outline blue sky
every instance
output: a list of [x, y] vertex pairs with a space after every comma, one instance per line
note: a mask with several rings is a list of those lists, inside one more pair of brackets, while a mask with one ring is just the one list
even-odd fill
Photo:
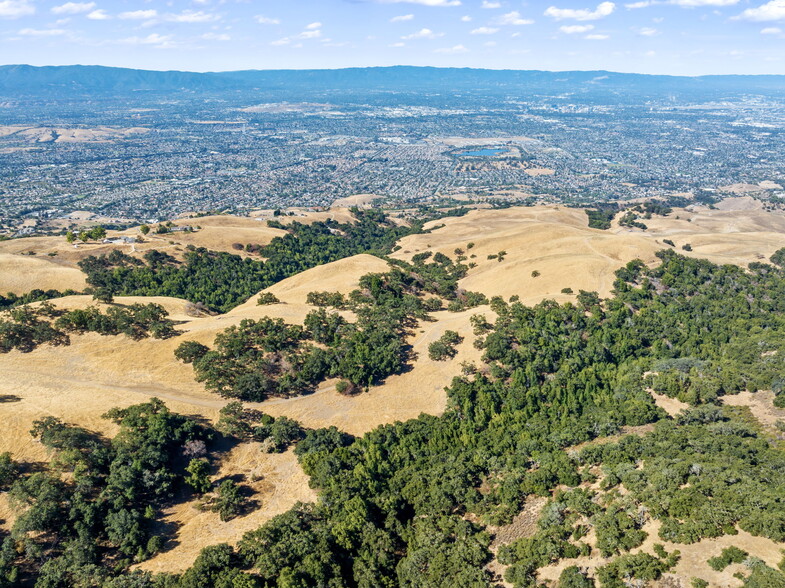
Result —
[[785, 74], [785, 0], [630, 0], [619, 2], [588, 0], [315, 0], [148, 0], [0, 0], [0, 63], [61, 64], [94, 64], [141, 68], [207, 71], [242, 69], [325, 68], [406, 64], [463, 67], [564, 70], [606, 69], [616, 71], [677, 74], [768, 73]]

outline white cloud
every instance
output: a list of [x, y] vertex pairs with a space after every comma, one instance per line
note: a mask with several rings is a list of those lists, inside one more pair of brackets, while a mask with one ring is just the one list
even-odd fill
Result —
[[487, 9], [494, 9], [499, 8], [501, 7], [501, 3], [496, 1], [488, 0], [483, 0], [482, 4], [482, 8]]
[[518, 11], [513, 11], [503, 15], [495, 20], [493, 24], [502, 25], [512, 25], [517, 26], [533, 24], [534, 22], [533, 20], [522, 18]]
[[223, 41], [231, 41], [231, 36], [227, 34], [215, 33], [209, 32], [211, 33], [206, 33], [201, 36], [201, 38], [206, 40]]
[[147, 10], [128, 11], [122, 13], [117, 17], [123, 20], [146, 20], [155, 18], [158, 14], [157, 10], [153, 9]]
[[637, 9], [657, 5], [667, 4], [679, 6], [687, 8], [702, 7], [719, 7], [730, 6], [738, 4], [740, 0], [640, 0], [632, 3], [625, 4], [626, 9]]
[[609, 35], [601, 34], [589, 34], [591, 35], [586, 35], [585, 39], [590, 40], [606, 40], [610, 38]]
[[387, 46], [393, 48], [398, 48], [405, 47], [405, 43], [401, 42], [397, 42], [389, 45]]
[[559, 8], [552, 6], [546, 9], [544, 14], [557, 20], [562, 20], [569, 19], [583, 21], [597, 20], [608, 16], [614, 12], [616, 5], [612, 2], [605, 1], [599, 4], [594, 10], [588, 9], [569, 9]]
[[182, 23], [201, 23], [212, 22], [220, 19], [219, 15], [198, 11], [186, 10], [178, 14], [169, 14], [164, 17], [166, 21]]
[[276, 25], [280, 24], [280, 20], [276, 18], [272, 18], [261, 15], [256, 15], [254, 18], [257, 22], [261, 24]]
[[295, 39], [310, 39], [317, 38], [321, 36], [321, 30], [306, 30], [293, 37]]
[[785, 20], [785, 0], [770, 0], [772, 1], [755, 8], [749, 8], [733, 19], [737, 20], [747, 20], [759, 22]]
[[579, 34], [586, 33], [594, 29], [594, 25], [589, 24], [587, 25], [565, 25], [560, 27], [560, 31], [566, 34]]
[[134, 36], [117, 41], [122, 44], [135, 45], [156, 45], [161, 47], [166, 46], [170, 46], [172, 37], [167, 35], [162, 35], [155, 33], [153, 33], [143, 37]]
[[91, 20], [109, 20], [111, 17], [107, 14], [105, 10], [101, 9], [98, 9], [91, 12], [86, 17]]
[[424, 28], [419, 31], [402, 37], [400, 37], [404, 40], [421, 39], [435, 39], [444, 35], [443, 33], [435, 33], [431, 30], [427, 28]]
[[669, 0], [668, 3], [671, 4], [686, 7], [720, 6], [729, 6], [737, 4], [740, 0]]
[[414, 19], [414, 15], [412, 14], [408, 14], [404, 15], [396, 16], [390, 19], [390, 22], [393, 23], [401, 22], [410, 21]]
[[52, 36], [61, 36], [67, 34], [68, 31], [61, 29], [39, 29], [25, 28], [18, 31], [18, 35], [39, 37]]
[[2, 0], [0, 3], [0, 18], [4, 18], [13, 19], [34, 14], [35, 12], [35, 7], [26, 0]]
[[637, 30], [638, 34], [642, 36], [652, 37], [657, 35], [660, 33], [657, 29], [649, 27], [644, 27]]
[[305, 27], [306, 30], [314, 30], [319, 29], [323, 26], [321, 22], [312, 22]]
[[467, 53], [469, 50], [463, 45], [459, 44], [452, 47], [435, 49], [434, 51], [435, 53], [450, 54], [454, 54]]
[[499, 30], [498, 28], [486, 27], [480, 27], [471, 31], [470, 34], [475, 35], [488, 35], [497, 33]]
[[[302, 47], [301, 43], [291, 45], [293, 40], [304, 40], [320, 38], [322, 34], [320, 29], [314, 29], [308, 30], [308, 27], [304, 31], [291, 37], [285, 37], [269, 43], [274, 46], [281, 46], [290, 45], [293, 47]], [[328, 42], [332, 39], [323, 39], [322, 42]], [[321, 26], [321, 23], [313, 23], [311, 24]]]
[[760, 33], [764, 35], [778, 35], [782, 33], [782, 29], [781, 29], [777, 27], [768, 27], [761, 30]]
[[384, 3], [397, 4], [404, 3], [420, 5], [432, 7], [446, 7], [461, 6], [461, 0], [378, 0], [379, 2]]
[[51, 12], [55, 14], [78, 14], [90, 11], [94, 9], [96, 5], [95, 2], [87, 2], [83, 3], [73, 2], [68, 2], [58, 6], [51, 7]]
[[461, 21], [464, 22], [470, 22], [473, 20], [471, 16], [466, 15], [461, 17]]

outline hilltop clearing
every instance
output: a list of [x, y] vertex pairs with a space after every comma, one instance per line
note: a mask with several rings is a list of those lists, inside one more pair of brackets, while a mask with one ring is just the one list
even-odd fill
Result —
[[352, 223], [357, 221], [352, 213], [348, 204], [343, 204], [339, 203], [327, 210], [322, 210], [306, 209], [299, 207], [287, 207], [279, 210], [277, 215], [275, 210], [263, 210], [251, 212], [250, 216], [259, 220], [274, 220], [286, 225], [296, 222], [304, 224], [311, 224], [317, 222], [322, 222], [333, 220], [339, 223]]
[[[407, 236], [399, 242], [401, 249], [392, 255], [397, 259], [411, 259], [415, 254], [430, 251], [453, 255], [457, 247], [477, 266], [459, 284], [468, 290], [479, 291], [487, 295], [518, 296], [525, 304], [533, 304], [544, 298], [566, 301], [573, 297], [560, 291], [565, 288], [598, 292], [602, 296], [609, 295], [613, 285], [613, 272], [626, 262], [638, 258], [649, 264], [656, 262], [654, 252], [669, 247], [665, 240], [672, 240], [679, 252], [694, 257], [706, 258], [716, 263], [747, 264], [765, 259], [785, 244], [785, 214], [760, 210], [713, 210], [706, 207], [696, 207], [690, 210], [676, 209], [666, 217], [655, 217], [646, 221], [647, 231], [617, 226], [605, 231], [588, 228], [584, 210], [550, 206], [516, 207], [503, 210], [475, 210], [461, 217], [451, 217], [427, 223], [424, 228], [433, 232]], [[744, 206], [747, 199], [734, 199], [725, 206]], [[503, 260], [487, 258], [504, 251]], [[689, 252], [683, 251], [682, 247], [689, 243], [693, 249]]]
[[79, 143], [110, 142], [132, 138], [136, 135], [149, 133], [151, 129], [140, 127], [120, 128], [108, 127], [86, 128], [68, 128], [41, 126], [18, 126], [0, 126], [0, 139], [6, 138], [34, 144], [39, 143]]
[[[105, 243], [98, 241], [68, 243], [64, 236], [46, 236], [0, 241], [0, 254], [27, 255], [31, 252], [40, 259], [44, 259], [65, 267], [76, 268], [79, 261], [91, 255], [107, 254], [115, 250], [141, 257], [144, 253], [153, 249], [162, 251], [181, 259], [183, 251], [189, 245], [235, 254], [244, 253], [242, 249], [248, 244], [266, 246], [273, 238], [287, 234], [284, 230], [268, 227], [266, 221], [225, 215], [219, 215], [176, 220], [170, 225], [149, 224], [150, 232], [144, 235], [138, 226], [118, 231], [111, 230], [107, 232], [107, 239], [127, 238], [128, 242], [114, 243]], [[81, 228], [95, 226], [96, 222], [91, 220], [88, 224], [70, 223], [77, 233]], [[193, 232], [177, 230], [177, 228], [194, 228]], [[157, 233], [158, 226], [164, 226], [165, 232]], [[239, 250], [234, 244], [242, 245]]]

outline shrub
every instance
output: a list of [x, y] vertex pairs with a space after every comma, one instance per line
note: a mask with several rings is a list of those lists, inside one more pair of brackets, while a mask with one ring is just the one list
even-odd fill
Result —
[[734, 546], [730, 546], [730, 547], [723, 549], [720, 555], [715, 557], [710, 558], [707, 562], [710, 567], [716, 571], [722, 571], [728, 566], [735, 563], [741, 563], [748, 557], [748, 553]]
[[269, 292], [262, 292], [259, 296], [257, 303], [259, 305], [266, 305], [277, 304], [281, 302], [273, 293]]
[[785, 267], [785, 248], [781, 248], [776, 251], [770, 258], [770, 262], [780, 267]]
[[464, 340], [456, 331], [447, 330], [438, 340], [431, 343], [428, 348], [428, 354], [430, 359], [436, 361], [440, 361], [453, 358], [457, 353], [455, 346]]
[[340, 394], [350, 396], [357, 394], [361, 391], [361, 387], [347, 380], [340, 380], [336, 385], [336, 391]]
[[314, 291], [307, 294], [306, 302], [311, 305], [323, 307], [330, 306], [338, 309], [342, 309], [346, 308], [346, 300], [344, 295], [339, 292], [322, 292]]
[[209, 477], [210, 467], [206, 459], [192, 459], [189, 463], [186, 469], [187, 475], [184, 480], [197, 494], [203, 494], [209, 491], [212, 485]]
[[241, 493], [240, 487], [233, 480], [224, 480], [217, 489], [217, 495], [212, 508], [213, 512], [218, 512], [222, 521], [226, 522], [238, 516], [242, 511], [245, 500]]
[[19, 469], [17, 463], [11, 458], [11, 454], [8, 452], [0, 454], [0, 490], [8, 488], [17, 478]]
[[181, 361], [188, 364], [200, 359], [209, 351], [208, 347], [195, 341], [183, 341], [176, 349], [174, 353], [175, 357]]
[[594, 588], [595, 584], [594, 580], [588, 577], [576, 566], [569, 566], [563, 570], [559, 578], [558, 588]]

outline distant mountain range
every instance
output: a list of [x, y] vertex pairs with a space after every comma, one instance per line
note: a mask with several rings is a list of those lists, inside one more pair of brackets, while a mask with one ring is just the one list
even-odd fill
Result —
[[619, 73], [600, 71], [552, 72], [548, 71], [418, 67], [404, 66], [336, 69], [332, 70], [253, 70], [213, 73], [141, 70], [98, 66], [52, 66], [0, 65], [0, 97], [66, 95], [70, 96], [117, 95], [143, 91], [154, 92], [213, 92], [262, 90], [316, 92], [334, 91], [469, 92], [486, 92], [491, 94], [572, 92], [647, 95], [690, 94], [770, 94], [785, 95], [785, 75], [743, 76], [738, 75], [686, 77]]

